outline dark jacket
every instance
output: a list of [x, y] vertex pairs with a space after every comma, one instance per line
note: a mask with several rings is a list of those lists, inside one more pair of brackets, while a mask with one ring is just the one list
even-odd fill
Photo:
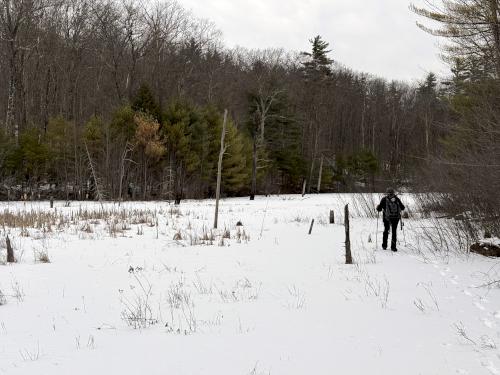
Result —
[[389, 198], [395, 197], [397, 202], [399, 206], [401, 211], [405, 210], [405, 206], [404, 206], [399, 198], [395, 195], [391, 196], [386, 196], [381, 199], [380, 203], [376, 208], [378, 212], [384, 211], [385, 214], [386, 206], [386, 199]]

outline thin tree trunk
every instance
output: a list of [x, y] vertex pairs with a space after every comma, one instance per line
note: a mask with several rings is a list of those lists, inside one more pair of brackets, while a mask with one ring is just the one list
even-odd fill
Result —
[[314, 168], [315, 160], [317, 154], [318, 144], [318, 139], [319, 137], [318, 132], [319, 131], [315, 130], [315, 139], [314, 146], [311, 163], [310, 173], [309, 177], [308, 194], [309, 192], [310, 194], [312, 185]]
[[322, 175], [323, 167], [323, 163], [324, 159], [323, 154], [321, 157], [320, 164], [318, 180], [317, 187], [317, 193], [320, 193], [321, 187]]
[[[74, 164], [74, 185], [75, 185], [74, 189], [78, 189], [78, 191], [74, 191], [74, 192], [75, 197], [78, 193], [78, 199], [81, 199], [82, 191], [82, 190], [84, 183], [81, 173], [80, 168], [78, 157], [78, 153], [77, 132], [75, 124], [73, 123], [73, 142]], [[87, 147], [85, 143], [85, 147], [88, 152]]]
[[89, 165], [95, 185], [96, 192], [96, 196], [101, 205], [101, 208], [104, 209], [102, 199], [103, 201], [103, 193], [101, 189], [100, 182], [97, 176], [97, 172], [90, 154], [87, 144], [85, 142], [85, 147], [89, 163]]
[[266, 113], [268, 108], [266, 108], [266, 104], [264, 102], [262, 98], [260, 100], [261, 104], [260, 102], [261, 109], [260, 107], [261, 114], [260, 123], [260, 142], [262, 146], [264, 143], [265, 127]]
[[426, 156], [429, 160], [430, 156], [430, 148], [429, 146], [430, 134], [428, 113], [426, 111], [425, 118], [425, 142], [426, 152]]
[[120, 171], [119, 190], [119, 201], [121, 202], [122, 200], [123, 180], [125, 172], [125, 162], [127, 158], [127, 156], [130, 150], [128, 142], [127, 142], [125, 146], [124, 150], [122, 154], [120, 166]]
[[49, 102], [50, 89], [51, 79], [51, 68], [49, 67], [47, 71], [46, 78], [45, 93], [42, 104], [43, 129], [44, 136], [47, 132], [47, 128], [49, 120], [49, 110], [48, 112]]
[[372, 121], [372, 140], [371, 144], [372, 152], [375, 156], [375, 130], [376, 124], [375, 126], [375, 121]]
[[313, 158], [311, 162], [311, 166], [310, 170], [309, 179], [310, 183], [308, 184], [307, 189], [308, 193], [311, 193], [312, 178], [314, 169], [315, 159]]
[[[25, 57], [25, 52], [23, 51], [20, 55], [19, 79], [20, 104], [20, 110], [17, 112], [20, 112], [20, 124], [23, 129], [26, 128], [27, 123], [28, 119], [27, 110], [27, 92], [26, 88]], [[16, 130], [19, 132], [19, 129]]]
[[[115, 179], [116, 171], [111, 166], [111, 145], [110, 128], [106, 126], [105, 131], [105, 136], [106, 146], [105, 155], [106, 159], [105, 162], [107, 174], [105, 183], [108, 191], [110, 195], [109, 197], [110, 199], [115, 197]], [[113, 173], [109, 173], [112, 171], [113, 169]]]
[[16, 84], [16, 73], [15, 58], [13, 55], [10, 62], [10, 72], [8, 92], [8, 98], [6, 118], [6, 123], [5, 123], [7, 134], [13, 130], [16, 143], [18, 143], [18, 132], [17, 125], [14, 125], [15, 120], [14, 118], [15, 106]]
[[498, 6], [498, 0], [489, 0], [490, 5], [491, 21], [493, 35], [495, 44], [494, 46], [495, 64], [497, 72], [497, 77], [500, 77], [500, 28], [498, 14], [499, 11]]
[[216, 193], [215, 215], [214, 222], [214, 228], [217, 229], [218, 223], [218, 214], [220, 194], [221, 182], [222, 164], [223, 160], [223, 156], [226, 150], [226, 146], [224, 144], [226, 130], [227, 114], [227, 108], [224, 112], [223, 128], [221, 134], [221, 143], [218, 164], [217, 182]]
[[361, 136], [362, 150], [365, 150], [365, 121], [366, 103], [366, 96], [364, 96], [363, 102], [363, 106], [361, 122]]
[[144, 150], [143, 159], [144, 165], [143, 176], [143, 180], [144, 184], [143, 189], [144, 189], [143, 194], [143, 200], [146, 200], [147, 186], [147, 158]]
[[119, 104], [120, 103], [122, 103], [122, 94], [120, 89], [120, 85], [118, 75], [118, 63], [115, 57], [113, 57], [113, 70], [112, 74], [114, 82], [115, 89]]
[[252, 169], [252, 180], [251, 193], [250, 200], [254, 200], [255, 198], [256, 192], [256, 188], [257, 168], [257, 144], [256, 137], [254, 134], [253, 141], [253, 148]]

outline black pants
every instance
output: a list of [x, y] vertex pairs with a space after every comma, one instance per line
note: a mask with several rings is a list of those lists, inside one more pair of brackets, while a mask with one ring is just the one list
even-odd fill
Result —
[[383, 219], [384, 227], [383, 238], [382, 247], [386, 250], [387, 246], [389, 232], [390, 228], [392, 233], [391, 245], [391, 249], [393, 250], [397, 249], [397, 231], [399, 220], [400, 219], [391, 219], [389, 220], [385, 218]]

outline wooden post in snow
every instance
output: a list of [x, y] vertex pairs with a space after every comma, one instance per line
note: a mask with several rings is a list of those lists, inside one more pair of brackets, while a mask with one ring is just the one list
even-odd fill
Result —
[[217, 229], [218, 221], [218, 214], [220, 194], [222, 166], [223, 156], [226, 150], [226, 146], [224, 144], [226, 130], [227, 114], [227, 109], [225, 109], [224, 113], [223, 126], [221, 134], [221, 143], [218, 164], [217, 182], [216, 193], [215, 215], [214, 222], [214, 228]]
[[330, 224], [334, 224], [335, 223], [334, 212], [333, 210], [330, 210], [330, 214], [329, 219]]
[[302, 193], [302, 197], [304, 197], [306, 190], [306, 184], [307, 180], [305, 178], [303, 181]]
[[349, 216], [349, 210], [348, 203], [345, 207], [345, 214], [344, 218], [345, 228], [346, 239], [345, 239], [346, 259], [346, 264], [353, 264], [352, 259], [350, 243], [350, 237]]
[[14, 263], [15, 261], [14, 252], [9, 238], [7, 235], [6, 239], [7, 257], [7, 262], [10, 263]]
[[317, 192], [319, 195], [321, 188], [322, 175], [323, 163], [324, 159], [323, 154], [321, 157], [320, 164], [318, 180], [317, 187]]
[[309, 236], [312, 232], [313, 227], [314, 223], [315, 220], [313, 218], [310, 225], [309, 234], [308, 232]]

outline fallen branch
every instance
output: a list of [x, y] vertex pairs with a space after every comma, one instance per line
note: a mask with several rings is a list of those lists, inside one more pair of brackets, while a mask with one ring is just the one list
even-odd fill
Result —
[[500, 286], [500, 280], [496, 280], [483, 284], [480, 285], [475, 287], [476, 288], [489, 287], [496, 284], [499, 286]]

